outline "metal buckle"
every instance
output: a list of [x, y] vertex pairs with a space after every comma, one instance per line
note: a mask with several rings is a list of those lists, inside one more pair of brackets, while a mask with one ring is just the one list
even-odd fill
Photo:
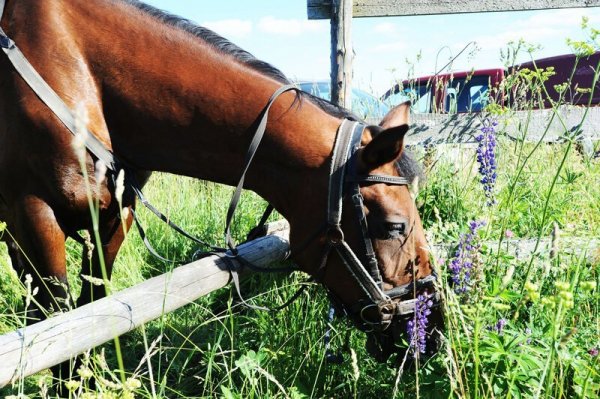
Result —
[[329, 243], [333, 245], [337, 245], [343, 242], [344, 240], [344, 234], [339, 225], [330, 225], [327, 230], [325, 234]]
[[381, 331], [386, 330], [391, 324], [395, 315], [396, 308], [396, 304], [391, 300], [386, 300], [378, 303], [378, 309], [381, 320], [380, 327]]
[[0, 47], [7, 49], [12, 49], [15, 45], [15, 43], [8, 37], [4, 35], [0, 34]]
[[406, 300], [397, 302], [396, 305], [395, 313], [400, 316], [404, 316], [412, 314], [416, 313], [415, 312], [416, 307], [417, 299], [409, 299], [411, 300]]

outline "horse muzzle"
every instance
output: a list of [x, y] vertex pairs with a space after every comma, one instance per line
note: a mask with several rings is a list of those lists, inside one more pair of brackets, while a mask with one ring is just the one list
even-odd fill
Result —
[[[364, 315], [360, 315], [364, 322], [373, 328], [366, 330], [367, 335], [366, 350], [376, 360], [382, 363], [387, 362], [392, 355], [399, 354], [396, 358], [401, 363], [406, 356], [413, 358], [420, 349], [418, 345], [409, 342], [409, 321], [417, 319], [418, 306], [418, 299], [408, 299], [394, 298], [383, 306], [379, 306], [379, 323], [372, 323], [365, 320]], [[429, 296], [432, 303], [431, 312], [427, 318], [427, 322], [424, 353], [418, 353], [422, 357], [428, 357], [434, 355], [439, 349], [441, 345], [441, 333], [444, 323], [441, 302], [439, 293], [433, 291]]]

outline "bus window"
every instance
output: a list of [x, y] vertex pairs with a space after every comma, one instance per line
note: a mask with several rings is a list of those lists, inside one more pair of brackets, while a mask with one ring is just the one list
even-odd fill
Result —
[[391, 106], [397, 105], [407, 101], [411, 101], [411, 111], [415, 113], [427, 113], [431, 112], [431, 94], [430, 85], [424, 84], [404, 88], [404, 89], [388, 97], [387, 101], [389, 101]]
[[478, 111], [482, 111], [484, 107], [488, 104], [489, 88], [489, 76], [474, 76], [469, 79], [465, 78], [456, 78], [449, 82], [446, 91], [445, 111], [449, 113], [460, 113]]

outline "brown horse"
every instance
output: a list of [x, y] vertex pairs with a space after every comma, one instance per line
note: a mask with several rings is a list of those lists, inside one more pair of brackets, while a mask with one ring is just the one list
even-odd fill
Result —
[[[133, 0], [7, 0], [1, 26], [40, 74], [72, 110], [82, 106], [89, 117], [88, 129], [144, 182], [152, 171], [163, 171], [233, 185], [239, 178], [256, 121], [271, 94], [288, 81], [278, 70], [254, 57], [212, 32]], [[0, 220], [6, 221], [10, 235], [5, 234], [14, 268], [23, 276], [29, 274], [38, 288], [38, 319], [49, 309], [62, 307], [68, 291], [64, 240], [79, 231], [93, 231], [84, 176], [89, 176], [94, 198], [99, 203], [102, 252], [108, 275], [124, 237], [112, 180], [95, 181], [96, 158], [88, 152], [85, 156], [86, 175], [82, 171], [70, 132], [28, 86], [5, 57], [0, 56], [0, 184]], [[289, 92], [279, 97], [271, 108], [266, 133], [246, 178], [246, 186], [268, 200], [290, 222], [292, 252], [303, 247], [294, 257], [301, 269], [319, 278], [339, 306], [370, 336], [369, 350], [381, 360], [398, 350], [395, 345], [411, 316], [390, 314], [386, 325], [378, 325], [383, 311], [367, 304], [364, 291], [339, 257], [331, 255], [322, 263], [324, 249], [331, 237], [322, 231], [327, 211], [330, 164], [336, 132], [344, 118], [353, 118], [348, 112], [308, 95]], [[386, 291], [432, 275], [426, 240], [415, 205], [407, 186], [365, 180], [360, 187], [369, 235], [382, 278], [381, 289]], [[358, 173], [412, 177], [410, 160], [401, 154], [409, 115], [405, 105], [389, 113], [380, 126], [365, 127], [355, 161]], [[345, 196], [342, 215], [343, 237], [358, 258], [364, 258], [363, 234], [351, 201]], [[103, 296], [105, 291], [84, 281], [78, 305]], [[101, 277], [98, 254], [89, 262], [85, 255], [82, 274]], [[411, 299], [420, 291], [434, 292], [431, 286], [418, 288], [405, 287]], [[428, 326], [428, 348], [433, 348], [432, 332], [439, 324], [433, 320]], [[134, 207], [133, 195], [125, 195], [124, 206]], [[407, 298], [395, 297], [388, 301], [394, 305]], [[63, 283], [49, 283], [48, 276]], [[126, 225], [132, 224], [130, 212]]]

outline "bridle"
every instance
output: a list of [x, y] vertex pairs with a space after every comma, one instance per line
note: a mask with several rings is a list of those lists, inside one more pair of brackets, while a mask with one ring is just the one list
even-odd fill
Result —
[[[357, 153], [365, 125], [344, 118], [338, 129], [334, 145], [329, 180], [326, 235], [326, 246], [320, 265], [320, 270], [324, 270], [331, 251], [336, 252], [351, 275], [367, 298], [349, 306], [345, 304], [329, 289], [329, 294], [334, 304], [354, 321], [359, 329], [382, 331], [389, 327], [394, 317], [407, 318], [414, 314], [417, 301], [415, 293], [425, 290], [434, 290], [434, 285], [437, 279], [435, 273], [407, 284], [385, 291], [368, 228], [360, 187], [361, 183], [383, 184], [405, 186], [409, 185], [409, 181], [404, 177], [374, 174], [361, 175], [357, 174]], [[77, 124], [73, 112], [39, 74], [15, 44], [0, 27], [0, 48], [5, 53], [17, 72], [73, 135], [77, 134]], [[258, 126], [246, 155], [245, 167], [229, 207], [226, 226], [226, 241], [234, 257], [237, 252], [230, 237], [229, 229], [243, 186], [245, 176], [265, 132], [269, 109], [279, 95], [291, 90], [300, 90], [292, 85], [284, 85], [274, 92], [258, 119]], [[364, 246], [364, 265], [345, 240], [341, 225], [343, 199], [349, 196], [356, 211]], [[123, 163], [90, 132], [85, 128], [83, 138], [86, 148], [107, 166], [111, 173], [116, 174]], [[160, 217], [167, 219], [155, 210], [133, 187], [141, 202]], [[365, 315], [369, 309], [376, 309], [379, 320], [369, 320]], [[0, 22], [4, 13], [5, 0], [0, 0]], [[439, 295], [435, 293], [432, 298], [435, 304], [439, 304]], [[410, 295], [412, 299], [401, 299]]]
[[[319, 268], [324, 272], [330, 253], [335, 251], [348, 271], [367, 298], [349, 306], [345, 304], [328, 288], [329, 294], [334, 305], [353, 320], [359, 329], [370, 331], [382, 331], [388, 328], [395, 316], [402, 318], [409, 318], [414, 314], [417, 301], [415, 293], [427, 290], [434, 291], [437, 278], [435, 273], [407, 284], [384, 291], [382, 278], [370, 235], [364, 207], [364, 200], [360, 192], [360, 183], [376, 183], [401, 186], [407, 186], [411, 183], [404, 177], [388, 175], [374, 174], [359, 175], [357, 170], [358, 152], [365, 125], [355, 121], [344, 119], [338, 129], [334, 145], [329, 178], [326, 237], [326, 246]], [[346, 242], [342, 228], [342, 206], [345, 198], [350, 198], [359, 224], [364, 252], [363, 256], [364, 264]], [[369, 320], [367, 314], [373, 308], [378, 316], [378, 320]], [[431, 298], [435, 305], [439, 304], [439, 295], [435, 292]], [[413, 223], [401, 246], [405, 245], [414, 227]], [[401, 299], [411, 295], [412, 299]]]

